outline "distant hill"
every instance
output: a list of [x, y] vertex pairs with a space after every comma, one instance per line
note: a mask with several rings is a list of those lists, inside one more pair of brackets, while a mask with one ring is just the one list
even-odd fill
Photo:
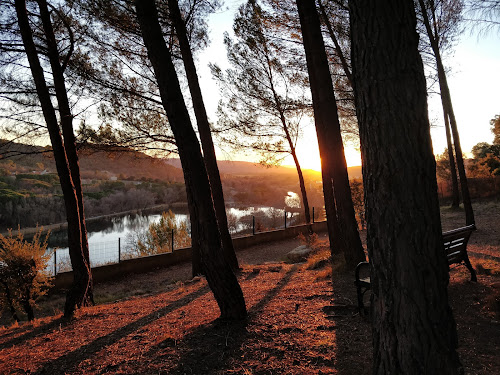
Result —
[[348, 172], [350, 180], [351, 179], [361, 179], [362, 177], [362, 167], [360, 166], [355, 166], [353, 167], [348, 167]]
[[[143, 153], [134, 151], [124, 152], [112, 152], [88, 150], [82, 149], [79, 154], [81, 172], [83, 179], [107, 179], [114, 177], [121, 179], [138, 179], [145, 178], [179, 182], [183, 181], [180, 159], [176, 158], [164, 159], [154, 158]], [[44, 171], [55, 173], [56, 171], [54, 160], [51, 152], [46, 152], [49, 148], [14, 143], [7, 146], [3, 145], [0, 148], [0, 169], [8, 170], [12, 173], [30, 173], [34, 171]], [[241, 161], [218, 160], [219, 169], [222, 175], [233, 176], [268, 176], [296, 178], [296, 171], [294, 167], [288, 166], [266, 167], [256, 163]], [[305, 169], [303, 173], [307, 179], [321, 181], [321, 173], [315, 170]], [[361, 178], [361, 166], [347, 168], [350, 178]], [[20, 152], [29, 154], [6, 158], [1, 156]]]
[[[246, 175], [263, 174], [267, 174], [271, 172], [277, 172], [283, 170], [284, 174], [288, 172], [285, 167], [274, 167], [268, 168], [257, 163], [242, 161], [218, 160], [218, 165], [220, 173], [225, 174]], [[176, 158], [170, 158], [166, 159], [166, 163], [175, 167], [181, 168], [181, 164], [180, 159]]]
[[[244, 161], [218, 160], [219, 171], [223, 174], [240, 175], [257, 175], [280, 174], [296, 174], [296, 169], [291, 166], [266, 167], [256, 163]], [[356, 166], [354, 167], [349, 167], [348, 171], [350, 179], [362, 177], [361, 166]], [[309, 169], [304, 169], [303, 173], [310, 176], [311, 179], [317, 179], [321, 180], [321, 172]], [[181, 168], [180, 159], [176, 158], [166, 159], [167, 164], [180, 168]]]
[[181, 182], [183, 181], [183, 172], [178, 168], [164, 163], [162, 159], [154, 158], [139, 152], [112, 152], [110, 153], [101, 151], [97, 152], [91, 152], [85, 151], [80, 153], [80, 164], [83, 177], [92, 178], [91, 173], [97, 171], [104, 172], [119, 179], [126, 179], [132, 177], [136, 179], [144, 178]]
[[[125, 152], [111, 152], [87, 150], [83, 149], [78, 152], [82, 179], [107, 179], [114, 177], [121, 179], [138, 179], [142, 178], [181, 182], [183, 181], [183, 172], [178, 168], [164, 163], [162, 159], [154, 158], [142, 153], [133, 151]], [[0, 169], [6, 170], [12, 173], [22, 173], [43, 172], [57, 173], [52, 152], [43, 152], [49, 148], [13, 143], [0, 146]], [[22, 155], [15, 155], [20, 153], [29, 153]]]

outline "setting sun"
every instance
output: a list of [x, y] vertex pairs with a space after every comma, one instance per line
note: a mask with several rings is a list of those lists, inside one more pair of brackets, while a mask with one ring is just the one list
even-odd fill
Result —
[[[307, 145], [305, 141], [302, 145], [297, 145], [297, 153], [300, 164], [303, 169], [310, 169], [318, 171], [321, 171], [321, 163], [319, 153], [319, 151], [316, 140], [312, 140], [307, 143]], [[349, 145], [344, 148], [345, 155], [348, 168], [349, 167], [360, 166], [361, 164], [361, 157], [360, 152], [353, 147]], [[293, 159], [290, 157], [285, 160], [284, 165], [293, 165]]]

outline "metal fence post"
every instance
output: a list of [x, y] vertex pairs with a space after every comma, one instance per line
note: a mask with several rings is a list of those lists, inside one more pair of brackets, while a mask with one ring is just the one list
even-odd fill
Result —
[[285, 208], [284, 213], [284, 227], [286, 230], [287, 226], [287, 213]]
[[314, 225], [315, 221], [315, 209], [313, 205], [312, 210], [312, 222]]
[[174, 229], [172, 229], [171, 236], [171, 252], [174, 252]]
[[119, 237], [118, 240], [118, 263], [122, 262], [121, 261], [121, 237]]
[[252, 216], [252, 234], [255, 235], [255, 216]]
[[56, 250], [54, 250], [54, 276], [58, 275], [57, 274], [57, 261]]

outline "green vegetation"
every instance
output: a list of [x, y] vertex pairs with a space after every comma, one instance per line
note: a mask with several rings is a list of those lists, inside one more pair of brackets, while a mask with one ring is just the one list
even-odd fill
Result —
[[[37, 174], [20, 173], [13, 175], [0, 175], [0, 231], [19, 226], [26, 227], [34, 227], [38, 225], [47, 225], [65, 221], [64, 204], [57, 174], [53, 173]], [[171, 182], [144, 177], [142, 181], [124, 180], [103, 180], [97, 179], [87, 180], [83, 187], [85, 199], [85, 208], [87, 217], [105, 215], [116, 212], [147, 208], [155, 205], [186, 201], [184, 185], [179, 182]], [[0, 169], [7, 172], [3, 167], [7, 163], [0, 163]]]

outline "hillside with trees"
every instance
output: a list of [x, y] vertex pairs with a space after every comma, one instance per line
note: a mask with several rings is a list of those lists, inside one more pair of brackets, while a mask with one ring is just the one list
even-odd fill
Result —
[[[86, 213], [90, 217], [177, 203], [186, 203], [182, 172], [179, 159], [166, 159], [155, 158], [136, 151], [99, 151], [84, 149], [80, 152], [80, 164]], [[64, 222], [65, 217], [64, 208], [53, 156], [46, 148], [21, 144], [6, 144], [1, 147], [2, 155], [0, 162], [0, 229], [15, 228], [19, 225], [23, 228]], [[289, 192], [300, 193], [294, 168], [277, 166], [267, 167], [250, 162], [218, 160], [226, 199], [226, 207], [267, 206], [281, 208], [285, 207], [285, 198]], [[311, 207], [322, 208], [321, 173], [313, 170], [304, 170], [304, 177], [311, 202]], [[348, 170], [354, 178], [360, 178], [360, 167], [353, 167]]]

